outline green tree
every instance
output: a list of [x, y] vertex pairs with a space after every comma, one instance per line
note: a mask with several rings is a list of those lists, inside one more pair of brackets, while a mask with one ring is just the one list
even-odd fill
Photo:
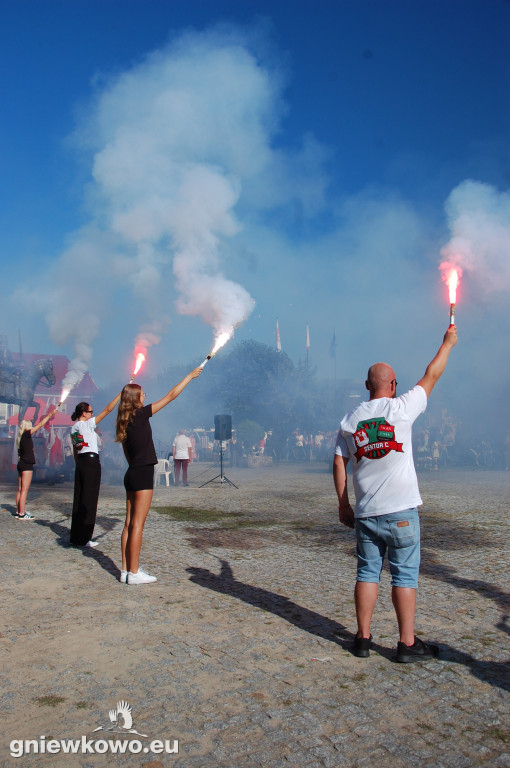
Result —
[[236, 427], [236, 435], [237, 439], [240, 443], [244, 443], [245, 447], [249, 450], [253, 447], [257, 447], [260, 442], [265, 435], [265, 429], [259, 424], [250, 420], [242, 420]]
[[288, 407], [287, 399], [288, 383], [293, 376], [294, 368], [291, 360], [286, 354], [277, 352], [266, 345], [253, 341], [246, 341], [236, 346], [222, 361], [217, 384], [216, 397], [232, 415], [235, 424], [246, 419], [257, 422], [267, 428], [276, 424], [281, 412], [285, 412]]

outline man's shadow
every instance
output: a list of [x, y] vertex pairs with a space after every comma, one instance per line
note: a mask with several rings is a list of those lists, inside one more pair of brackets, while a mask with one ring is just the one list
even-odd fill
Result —
[[[113, 560], [99, 549], [86, 547], [76, 547], [70, 543], [69, 538], [70, 531], [67, 517], [59, 521], [52, 522], [48, 520], [43, 520], [38, 518], [33, 521], [37, 524], [49, 528], [56, 536], [56, 543], [64, 549], [81, 549], [83, 556], [94, 560], [106, 571], [112, 575], [118, 580], [120, 576], [120, 570]], [[105, 533], [111, 531], [117, 526], [120, 521], [109, 517], [98, 517], [96, 521], [102, 528], [106, 529]], [[99, 542], [104, 534], [95, 535], [95, 540]], [[62, 524], [67, 522], [67, 526]]]
[[465, 577], [461, 577], [456, 574], [456, 568], [442, 563], [437, 563], [433, 558], [432, 559], [424, 548], [422, 561], [420, 569], [422, 574], [430, 578], [453, 586], [457, 589], [476, 592], [482, 597], [493, 601], [503, 612], [503, 616], [501, 621], [495, 627], [509, 635], [510, 629], [506, 621], [510, 610], [510, 594], [501, 589], [499, 585], [484, 581], [480, 579], [473, 579]]
[[[221, 570], [218, 575], [204, 568], [190, 567], [186, 569], [190, 575], [190, 581], [217, 592], [235, 597], [249, 604], [275, 614], [301, 629], [329, 641], [336, 643], [346, 650], [350, 650], [354, 635], [346, 630], [343, 625], [295, 603], [285, 597], [264, 589], [237, 581], [228, 562], [220, 558]], [[510, 665], [506, 662], [481, 661], [472, 656], [445, 643], [440, 643], [440, 660], [449, 662], [464, 664], [474, 676], [504, 690], [510, 690]], [[395, 659], [394, 650], [382, 647], [376, 643], [372, 643], [372, 650], [394, 663]]]
[[[218, 575], [208, 569], [196, 567], [190, 567], [185, 570], [191, 574], [190, 581], [204, 587], [223, 594], [229, 595], [258, 608], [274, 614], [303, 630], [330, 642], [334, 642], [346, 650], [350, 650], [355, 635], [348, 631], [345, 626], [316, 612], [298, 604], [286, 597], [260, 587], [256, 587], [236, 580], [231, 567], [228, 561], [218, 558], [221, 564], [221, 570]], [[373, 650], [389, 658], [391, 654], [390, 650], [373, 644]]]
[[[462, 664], [468, 668], [473, 676], [488, 683], [494, 687], [498, 687], [506, 691], [510, 691], [510, 660], [498, 662], [478, 660], [472, 655], [451, 646], [445, 643], [440, 643], [440, 659], [448, 662]], [[509, 617], [502, 617], [505, 620]]]

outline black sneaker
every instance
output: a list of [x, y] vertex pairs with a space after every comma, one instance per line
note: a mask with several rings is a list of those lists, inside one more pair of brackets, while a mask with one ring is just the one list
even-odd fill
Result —
[[370, 650], [372, 643], [372, 634], [369, 638], [361, 638], [357, 636], [355, 638], [352, 647], [352, 652], [354, 656], [365, 658], [370, 656]]
[[415, 636], [415, 640], [414, 645], [410, 646], [398, 641], [397, 648], [396, 662], [407, 663], [437, 658], [440, 649], [436, 645], [423, 642], [422, 640]]

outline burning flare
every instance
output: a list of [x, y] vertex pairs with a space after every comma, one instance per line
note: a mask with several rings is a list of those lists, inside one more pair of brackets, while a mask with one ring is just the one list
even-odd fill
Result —
[[146, 359], [146, 355], [142, 352], [139, 352], [136, 356], [135, 366], [133, 372], [133, 378], [139, 372], [142, 366]]
[[461, 268], [449, 262], [444, 262], [440, 264], [439, 268], [441, 272], [443, 281], [446, 283], [449, 291], [450, 313], [450, 325], [455, 325], [455, 313], [457, 290], [462, 272]]
[[60, 407], [67, 398], [70, 393], [71, 389], [69, 388], [63, 388], [60, 396], [60, 400], [56, 407]]
[[230, 329], [229, 331], [221, 332], [217, 337], [213, 347], [210, 353], [202, 363], [200, 366], [202, 369], [208, 361], [228, 342], [233, 335], [235, 329]]
[[451, 304], [456, 304], [456, 296], [459, 279], [458, 270], [452, 270], [446, 281], [446, 283], [449, 289], [449, 299]]

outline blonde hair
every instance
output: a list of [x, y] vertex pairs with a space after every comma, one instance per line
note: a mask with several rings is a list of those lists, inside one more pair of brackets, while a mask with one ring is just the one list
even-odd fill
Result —
[[116, 434], [115, 441], [123, 443], [127, 437], [127, 429], [136, 413], [142, 406], [141, 397], [142, 389], [140, 385], [130, 383], [125, 386], [121, 393], [121, 398], [119, 403], [116, 424]]
[[17, 446], [18, 450], [19, 450], [21, 438], [24, 432], [28, 430], [31, 430], [33, 425], [32, 421], [28, 420], [22, 420], [20, 426], [19, 424], [19, 429], [17, 441]]

